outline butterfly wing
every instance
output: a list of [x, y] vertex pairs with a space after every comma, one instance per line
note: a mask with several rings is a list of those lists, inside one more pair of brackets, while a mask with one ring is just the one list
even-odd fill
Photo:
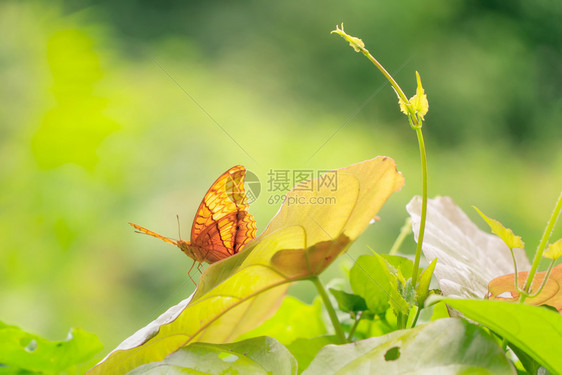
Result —
[[210, 263], [220, 260], [235, 254], [249, 241], [255, 237], [256, 231], [255, 221], [248, 211], [249, 207], [244, 187], [245, 171], [243, 166], [238, 165], [228, 170], [215, 181], [204, 197], [197, 212], [193, 223], [191, 235], [191, 245], [201, 250], [204, 259]]

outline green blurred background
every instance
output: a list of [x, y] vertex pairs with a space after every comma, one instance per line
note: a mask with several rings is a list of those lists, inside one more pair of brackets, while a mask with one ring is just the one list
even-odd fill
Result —
[[[180, 218], [185, 239], [200, 200], [215, 178], [235, 164], [243, 164], [263, 180], [262, 196], [250, 206], [261, 232], [279, 207], [267, 203], [267, 172], [271, 169], [335, 169], [379, 155], [393, 156], [406, 179], [406, 186], [392, 197], [380, 213], [381, 218], [324, 276], [326, 281], [345, 277], [344, 269], [369, 248], [387, 253], [406, 216], [404, 205], [421, 190], [417, 138], [398, 108], [396, 95], [378, 71], [330, 30], [343, 21], [348, 33], [361, 37], [410, 97], [415, 91], [415, 70], [420, 72], [431, 105], [424, 130], [428, 147], [430, 195], [449, 195], [484, 229], [484, 225], [471, 208], [473, 204], [521, 234], [533, 252], [562, 185], [562, 58], [561, 2], [557, 0], [519, 1], [452, 0], [350, 1], [228, 1], [141, 1], [2, 1], [0, 9], [0, 320], [55, 339], [63, 339], [69, 327], [80, 327], [98, 334], [108, 350], [194, 290], [186, 274], [191, 261], [167, 243], [133, 233], [129, 220], [168, 236], [177, 237], [176, 213]], [[290, 290], [307, 302], [315, 296], [311, 285], [302, 284]], [[411, 253], [414, 245], [410, 237], [402, 250]]]

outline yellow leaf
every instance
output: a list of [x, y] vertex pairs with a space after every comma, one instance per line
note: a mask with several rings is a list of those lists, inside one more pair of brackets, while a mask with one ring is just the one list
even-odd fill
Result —
[[[412, 107], [415, 113], [423, 120], [429, 109], [428, 100], [421, 83], [421, 79], [419, 74], [416, 70], [416, 75], [417, 85], [416, 94], [409, 99], [409, 103]], [[402, 112], [407, 115], [408, 111], [406, 107], [408, 105], [399, 96], [399, 105]]]
[[420, 116], [423, 121], [424, 117], [427, 113], [429, 108], [428, 101], [427, 97], [422, 86], [421, 79], [419, 74], [416, 70], [417, 87], [416, 94], [410, 101], [413, 106], [416, 113]]
[[545, 258], [556, 259], [562, 256], [562, 239], [560, 239], [555, 242], [549, 245], [545, 252], [544, 251], [543, 255]]
[[[555, 307], [560, 312], [562, 312], [562, 264], [553, 268], [549, 278], [540, 294], [534, 297], [525, 299], [525, 304], [539, 306], [545, 304]], [[491, 281], [488, 286], [488, 293], [487, 298], [491, 300], [499, 300], [513, 302], [518, 302], [520, 295], [515, 288], [514, 274], [508, 274], [496, 278]], [[535, 275], [531, 288], [531, 292], [537, 291], [544, 279], [546, 272], [540, 272]], [[519, 288], [523, 288], [527, 278], [528, 272], [518, 272], [518, 278]]]
[[360, 52], [364, 50], [365, 49], [365, 45], [363, 41], [359, 38], [351, 36], [346, 33], [345, 32], [343, 26], [343, 22], [341, 25], [341, 30], [338, 25], [336, 25], [336, 29], [332, 31], [331, 32], [331, 33], [335, 33], [339, 35], [347, 41], [348, 41], [350, 45], [356, 52]]
[[[292, 189], [288, 194], [278, 214], [273, 218], [263, 234], [251, 242], [239, 253], [209, 266], [201, 276], [199, 287], [187, 305], [169, 319], [161, 319], [156, 328], [137, 342], [127, 341], [127, 346], [111, 353], [99, 364], [90, 370], [88, 374], [118, 374], [125, 373], [143, 364], [161, 360], [181, 347], [194, 342], [224, 343], [230, 342], [259, 325], [275, 313], [281, 302], [290, 283], [319, 274], [363, 232], [389, 196], [402, 187], [404, 180], [392, 159], [384, 157], [377, 158], [330, 172], [337, 176], [337, 187], [320, 183], [320, 179], [306, 181]], [[310, 204], [321, 201], [319, 197], [334, 204]], [[315, 186], [314, 190], [303, 190], [303, 186]]]
[[490, 227], [493, 233], [502, 239], [510, 249], [519, 248], [524, 250], [524, 243], [520, 236], [515, 235], [512, 230], [503, 226], [499, 221], [492, 219], [488, 217], [477, 208], [473, 207], [482, 217], [486, 221]]
[[[407, 105], [410, 102], [406, 103], [399, 95], [399, 104], [401, 112], [407, 115], [408, 115]], [[413, 97], [412, 98], [413, 100]]]

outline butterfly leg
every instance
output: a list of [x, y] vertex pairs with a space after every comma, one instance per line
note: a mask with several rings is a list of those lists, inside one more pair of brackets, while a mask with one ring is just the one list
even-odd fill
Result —
[[196, 262], [195, 260], [194, 260], [189, 270], [188, 271], [188, 276], [194, 284], [196, 287], [197, 285], [197, 284], [191, 276], [190, 273], [192, 270]]

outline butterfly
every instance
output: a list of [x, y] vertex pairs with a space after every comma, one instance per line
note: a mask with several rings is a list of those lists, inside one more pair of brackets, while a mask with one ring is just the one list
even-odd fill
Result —
[[146, 234], [155, 237], [179, 247], [181, 251], [194, 260], [192, 265], [188, 272], [188, 276], [195, 283], [190, 273], [196, 262], [198, 271], [203, 262], [213, 263], [229, 257], [239, 252], [251, 240], [255, 238], [256, 232], [256, 224], [254, 218], [248, 211], [249, 207], [244, 187], [244, 182], [246, 171], [243, 166], [238, 165], [231, 168], [220, 176], [211, 186], [205, 195], [197, 211], [193, 222], [190, 241], [176, 240], [166, 237], [133, 223], [129, 223], [137, 232]]

